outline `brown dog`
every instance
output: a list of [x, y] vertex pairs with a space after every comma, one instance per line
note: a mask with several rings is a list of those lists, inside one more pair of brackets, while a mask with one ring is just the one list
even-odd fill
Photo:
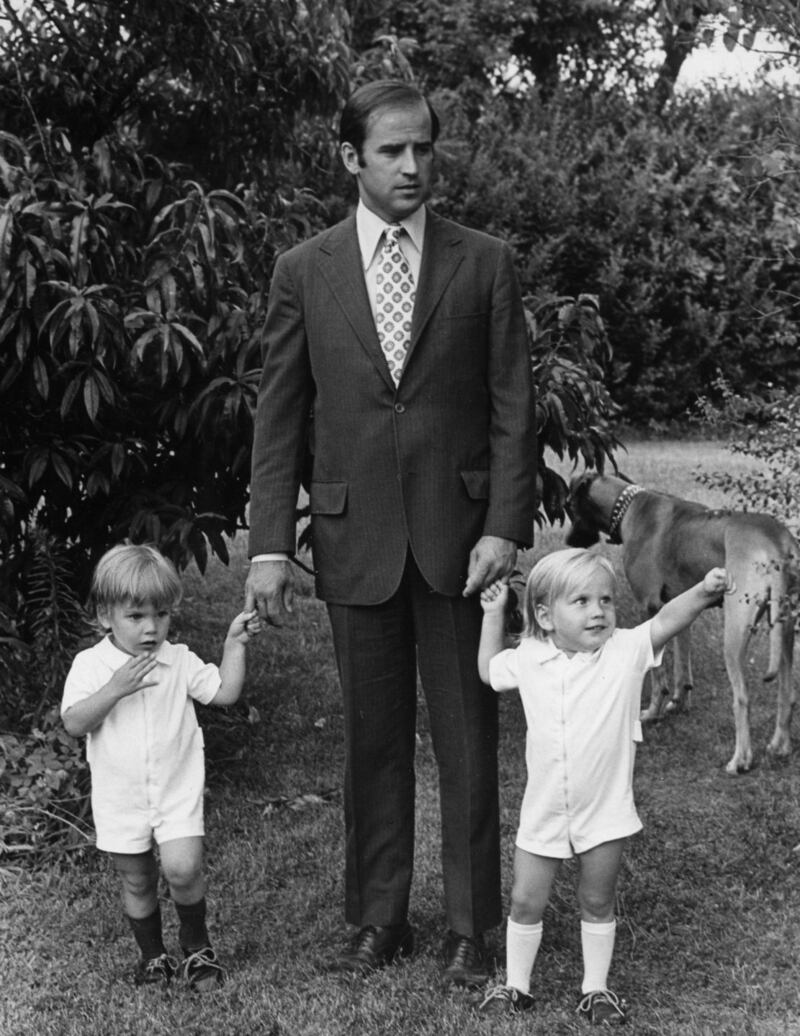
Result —
[[[736, 582], [736, 591], [724, 598], [724, 659], [732, 688], [736, 736], [735, 751], [725, 770], [731, 774], [750, 769], [753, 757], [748, 720], [749, 704], [744, 672], [747, 641], [762, 615], [769, 612], [769, 662], [764, 681], [777, 680], [777, 724], [767, 750], [777, 756], [787, 756], [791, 749], [789, 726], [796, 695], [792, 687], [793, 619], [788, 612], [789, 594], [797, 577], [798, 545], [785, 527], [768, 515], [710, 509], [701, 504], [639, 487], [620, 477], [587, 472], [571, 480], [569, 509], [573, 524], [566, 541], [571, 545], [586, 547], [598, 541], [600, 531], [622, 546], [624, 571], [636, 599], [652, 616], [662, 604], [701, 580], [711, 567], [724, 566]], [[667, 712], [686, 708], [692, 688], [689, 629], [674, 640], [674, 686]], [[655, 720], [662, 714], [669, 690], [659, 690], [654, 680], [649, 707], [642, 714], [642, 720]]]

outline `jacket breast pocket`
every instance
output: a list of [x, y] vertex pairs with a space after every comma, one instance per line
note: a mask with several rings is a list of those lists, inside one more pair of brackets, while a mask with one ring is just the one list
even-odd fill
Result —
[[461, 476], [468, 494], [471, 499], [479, 500], [488, 499], [489, 495], [490, 477], [488, 470], [462, 470]]
[[443, 319], [455, 321], [459, 320], [474, 321], [485, 321], [488, 315], [488, 310], [482, 310], [478, 311], [443, 313]]
[[310, 514], [315, 515], [332, 515], [343, 514], [346, 508], [348, 486], [348, 482], [331, 482], [311, 481], [309, 497]]

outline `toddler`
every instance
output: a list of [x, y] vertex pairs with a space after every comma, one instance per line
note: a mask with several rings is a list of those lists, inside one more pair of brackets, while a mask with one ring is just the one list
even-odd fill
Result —
[[514, 1014], [531, 1008], [530, 977], [542, 936], [542, 918], [561, 859], [577, 856], [579, 868], [577, 896], [581, 912], [581, 938], [584, 972], [577, 1013], [592, 1024], [623, 1024], [628, 1004], [606, 986], [617, 928], [614, 916], [616, 885], [626, 839], [642, 828], [631, 791], [636, 741], [642, 740], [639, 718], [641, 686], [646, 671], [660, 663], [665, 643], [734, 586], [724, 569], [711, 569], [701, 582], [664, 605], [654, 617], [633, 629], [616, 629], [614, 569], [604, 556], [576, 548], [556, 551], [540, 560], [528, 575], [523, 602], [524, 628], [517, 647], [504, 649], [504, 613], [509, 587], [497, 581], [482, 592], [483, 621], [478, 660], [480, 676], [496, 691], [519, 689], [527, 722], [526, 759], [528, 775], [516, 840], [510, 916], [507, 925], [507, 984], [491, 990], [478, 1009], [485, 1014]]
[[91, 604], [107, 635], [98, 644], [77, 654], [66, 680], [61, 709], [64, 726], [73, 737], [87, 736], [87, 754], [92, 780], [92, 806], [98, 848], [110, 854], [121, 882], [122, 902], [142, 956], [134, 976], [136, 984], [168, 985], [180, 968], [164, 947], [157, 889], [159, 876], [152, 843], [158, 844], [160, 863], [179, 917], [179, 939], [183, 953], [182, 972], [190, 988], [205, 992], [224, 981], [224, 972], [210, 943], [205, 921], [205, 885], [203, 875], [203, 833], [204, 757], [202, 732], [197, 722], [192, 699], [204, 704], [229, 705], [238, 700], [245, 677], [245, 644], [261, 627], [255, 612], [237, 614], [227, 632], [220, 666], [206, 664], [185, 646], [166, 642], [172, 613], [182, 597], [181, 581], [173, 565], [152, 546], [120, 544], [101, 557], [92, 579]]

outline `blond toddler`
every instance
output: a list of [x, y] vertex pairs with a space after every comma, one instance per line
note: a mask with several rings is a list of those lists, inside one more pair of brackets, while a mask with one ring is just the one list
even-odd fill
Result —
[[696, 585], [664, 605], [652, 619], [632, 629], [616, 628], [616, 582], [612, 564], [601, 555], [575, 548], [556, 551], [542, 558], [529, 573], [523, 600], [524, 629], [517, 647], [505, 648], [504, 615], [509, 587], [498, 581], [482, 592], [483, 620], [478, 662], [480, 675], [495, 691], [519, 690], [527, 722], [526, 761], [528, 774], [516, 840], [511, 907], [506, 936], [507, 982], [490, 991], [479, 1007], [482, 1014], [515, 1014], [533, 1007], [529, 981], [542, 936], [542, 919], [561, 860], [577, 856], [584, 975], [576, 1012], [591, 1024], [621, 1024], [627, 1019], [627, 1002], [607, 987], [616, 929], [614, 911], [617, 880], [627, 838], [642, 828], [634, 803], [632, 781], [636, 743], [642, 739], [639, 718], [642, 679], [649, 669], [659, 664], [665, 643], [733, 588], [725, 569], [713, 569]]
[[[182, 585], [174, 566], [154, 548], [146, 545], [119, 545], [101, 557], [93, 576], [90, 602], [106, 635], [98, 644], [77, 654], [66, 680], [61, 709], [65, 729], [74, 737], [86, 736], [92, 784], [92, 807], [98, 848], [110, 854], [121, 883], [122, 902], [141, 955], [134, 977], [136, 985], [168, 985], [180, 970], [192, 990], [211, 990], [224, 980], [224, 970], [211, 946], [207, 929], [203, 856], [204, 747], [193, 703], [229, 705], [238, 700], [245, 677], [245, 645], [261, 626], [255, 612], [237, 614], [226, 634], [220, 666], [205, 663], [184, 645], [167, 642], [171, 617], [182, 596]], [[158, 866], [153, 850], [154, 842], [178, 915], [183, 961], [181, 967], [164, 947], [158, 895]]]

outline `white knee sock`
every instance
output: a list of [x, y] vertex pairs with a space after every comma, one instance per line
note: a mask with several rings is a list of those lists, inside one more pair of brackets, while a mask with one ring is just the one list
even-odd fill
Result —
[[584, 976], [582, 986], [583, 993], [599, 990], [605, 990], [615, 942], [616, 920], [605, 923], [593, 923], [581, 921], [581, 938], [584, 968]]
[[506, 944], [507, 964], [507, 985], [515, 988], [527, 994], [530, 987], [530, 977], [542, 936], [542, 922], [531, 925], [517, 924], [509, 917], [507, 924]]

